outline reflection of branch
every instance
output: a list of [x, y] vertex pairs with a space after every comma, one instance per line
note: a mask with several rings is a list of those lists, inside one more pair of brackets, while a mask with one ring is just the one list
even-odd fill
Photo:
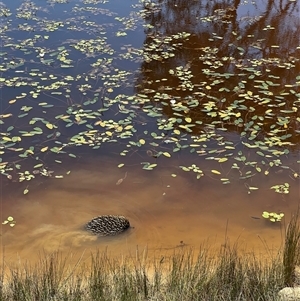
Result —
[[[242, 5], [240, 0], [233, 1], [210, 1], [193, 3], [187, 9], [185, 1], [157, 1], [163, 5], [160, 11], [149, 15], [146, 20], [154, 27], [148, 30], [144, 45], [144, 51], [150, 58], [152, 53], [160, 55], [161, 39], [167, 40], [174, 56], [161, 60], [149, 59], [142, 64], [140, 77], [136, 86], [136, 91], [145, 93], [157, 103], [156, 94], [164, 94], [163, 100], [168, 103], [174, 98], [183, 102], [191, 96], [199, 103], [188, 110], [189, 117], [204, 122], [193, 127], [194, 133], [201, 133], [205, 123], [218, 122], [231, 131], [252, 133], [259, 140], [266, 140], [268, 144], [273, 141], [266, 136], [272, 123], [285, 114], [277, 104], [285, 84], [293, 85], [295, 81], [295, 74], [289, 70], [295, 70], [296, 59], [290, 63], [290, 57], [285, 50], [278, 54], [276, 48], [271, 46], [278, 44], [284, 48], [292, 49], [298, 47], [298, 38], [290, 39], [292, 33], [287, 34], [288, 41], [283, 40], [281, 35], [275, 35], [271, 25], [279, 24], [279, 19], [287, 20], [287, 12], [292, 13], [296, 8], [290, 3], [280, 4], [281, 9], [277, 10], [275, 1], [268, 1], [260, 19], [249, 25], [242, 24], [244, 19], [237, 20], [237, 14]], [[295, 134], [292, 138], [288, 137], [288, 141], [297, 145], [298, 134], [296, 130], [300, 123], [296, 119], [297, 112], [293, 111], [289, 116], [289, 121], [285, 125], [286, 133], [277, 122], [278, 131], [284, 135]], [[284, 110], [292, 110], [296, 99], [294, 93], [286, 93]], [[258, 113], [265, 122], [255, 130], [247, 125]], [[178, 36], [183, 30], [192, 34], [186, 39], [173, 41], [174, 33]], [[174, 112], [171, 105], [163, 104], [163, 113], [167, 116], [173, 116]], [[268, 103], [264, 103], [265, 95], [270, 98], [272, 115], [265, 116], [265, 111], [270, 108]], [[245, 107], [253, 109], [248, 110], [236, 108], [235, 102], [243, 102]], [[205, 106], [211, 102], [215, 105], [210, 108], [213, 114], [208, 113]], [[198, 22], [207, 18], [209, 22], [204, 23]], [[287, 21], [286, 25], [290, 28], [292, 24]], [[270, 58], [270, 54], [276, 53], [275, 57]], [[273, 84], [271, 74], [276, 79]], [[299, 25], [295, 28], [299, 33]], [[297, 94], [299, 88], [294, 87]], [[282, 32], [286, 32], [287, 26]], [[265, 84], [256, 84], [260, 82]]]
[[[272, 0], [269, 0], [266, 8], [259, 19], [254, 23], [249, 25], [244, 35], [244, 40], [248, 37], [246, 36], [256, 33], [256, 37], [269, 25], [273, 26], [278, 30], [282, 27], [278, 26], [285, 21], [282, 21], [288, 16], [292, 14], [292, 13], [296, 8], [296, 2], [290, 2], [289, 0], [283, 8], [283, 1], [280, 1], [280, 10], [276, 9], [276, 1]], [[268, 35], [269, 40], [277, 38], [281, 39], [283, 35], [285, 36], [284, 43], [284, 45], [282, 39], [280, 42], [283, 45], [287, 48], [291, 48], [290, 45], [286, 45], [287, 37], [291, 37], [292, 31], [286, 30], [281, 37], [278, 33], [275, 35]], [[270, 41], [269, 46], [279, 44], [275, 40], [274, 42]], [[277, 14], [273, 11], [275, 10]], [[262, 54], [265, 55], [265, 52]], [[265, 51], [265, 49], [261, 50]]]

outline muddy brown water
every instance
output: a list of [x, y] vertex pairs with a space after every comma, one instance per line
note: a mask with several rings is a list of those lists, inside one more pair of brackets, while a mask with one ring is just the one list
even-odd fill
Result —
[[[2, 224], [1, 235], [1, 246], [2, 258], [8, 263], [24, 261], [35, 262], [43, 255], [57, 251], [66, 256], [72, 254], [76, 257], [87, 256], [96, 251], [106, 251], [112, 256], [134, 255], [137, 250], [146, 250], [149, 257], [159, 254], [165, 254], [178, 249], [193, 247], [196, 251], [202, 243], [218, 247], [225, 243], [225, 236], [232, 243], [238, 242], [239, 246], [257, 254], [266, 254], [271, 250], [276, 252], [282, 245], [285, 225], [299, 200], [299, 191], [291, 191], [287, 199], [270, 190], [268, 183], [258, 191], [249, 195], [242, 184], [223, 185], [209, 177], [205, 177], [198, 181], [191, 176], [179, 172], [176, 178], [171, 177], [171, 173], [165, 167], [163, 170], [145, 171], [139, 166], [118, 169], [115, 162], [106, 159], [79, 164], [71, 174], [63, 179], [53, 179], [31, 191], [25, 196], [15, 191], [2, 192], [1, 220], [12, 214], [17, 223], [14, 228]], [[92, 218], [103, 214], [118, 214], [127, 216], [133, 227], [126, 232], [116, 237], [97, 237], [85, 231], [83, 225]], [[264, 210], [284, 212], [286, 216], [282, 223], [271, 223], [259, 217]], [[127, 175], [120, 185], [115, 185], [121, 177], [123, 179], [126, 171]]]

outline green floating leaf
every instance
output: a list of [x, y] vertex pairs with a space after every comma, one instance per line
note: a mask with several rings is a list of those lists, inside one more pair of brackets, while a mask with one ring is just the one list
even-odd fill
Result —
[[180, 168], [184, 171], [190, 171], [190, 169], [184, 166], [183, 166]]
[[41, 163], [34, 166], [35, 170], [37, 168], [39, 168], [43, 166], [43, 163]]
[[283, 216], [284, 218], [284, 213], [278, 213], [280, 214], [273, 212], [269, 212], [265, 211], [262, 213], [262, 217], [269, 220], [270, 221], [274, 223], [275, 222], [280, 222], [282, 218]]
[[171, 157], [170, 153], [166, 152], [163, 152], [163, 155], [166, 157]]
[[47, 123], [46, 126], [48, 129], [53, 129], [54, 128], [53, 124], [49, 123]]
[[217, 170], [212, 170], [210, 171], [214, 174], [220, 175], [222, 173]]
[[270, 216], [268, 212], [264, 211], [262, 215], [262, 217], [266, 218], [270, 218], [268, 217]]

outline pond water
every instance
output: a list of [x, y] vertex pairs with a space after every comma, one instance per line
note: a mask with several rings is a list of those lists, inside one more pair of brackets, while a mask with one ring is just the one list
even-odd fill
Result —
[[[232, 243], [238, 242], [241, 248], [261, 254], [271, 251], [278, 251], [283, 241], [284, 223], [273, 223], [260, 217], [263, 211], [285, 212], [288, 220], [298, 202], [299, 190], [293, 188], [287, 199], [263, 187], [261, 193], [247, 195], [243, 186], [237, 184], [225, 186], [212, 179], [200, 181], [183, 175], [172, 179], [170, 175], [172, 167], [165, 166], [157, 171], [143, 171], [137, 166], [128, 167], [126, 177], [121, 184], [116, 185], [119, 179], [124, 177], [124, 172], [118, 169], [110, 158], [94, 159], [75, 164], [76, 169], [69, 177], [44, 183], [24, 197], [18, 189], [14, 192], [10, 191], [3, 195], [2, 208], [2, 216], [13, 214], [17, 223], [14, 228], [3, 227], [1, 241], [5, 251], [5, 259], [10, 262], [19, 259], [35, 261], [44, 252], [49, 253], [59, 250], [66, 256], [72, 254], [89, 256], [91, 252], [99, 250], [115, 256], [135, 254], [137, 247], [141, 250], [147, 250], [148, 255], [170, 254], [177, 250], [192, 247], [196, 249], [202, 244], [215, 250], [228, 240]], [[83, 230], [83, 225], [93, 217], [102, 214], [123, 214], [130, 220], [132, 228], [120, 236], [99, 238]], [[279, 174], [276, 181], [283, 180]]]
[[[217, 248], [228, 239], [251, 251], [262, 254], [279, 249], [282, 244], [285, 228], [292, 213], [298, 208], [300, 197], [300, 34], [299, 1], [216, 1], [163, 1], [49, 0], [0, 3], [1, 29], [1, 91], [0, 124], [1, 220], [1, 245], [6, 261], [25, 260], [36, 261], [43, 252], [49, 253], [59, 250], [63, 253], [89, 254], [96, 250], [106, 251], [113, 255], [135, 254], [137, 248], [153, 255], [191, 247], [197, 248], [205, 242]], [[86, 232], [82, 226], [93, 217], [105, 214], [125, 215], [130, 221], [132, 228], [117, 237], [97, 237]], [[264, 211], [285, 214], [281, 221], [273, 222], [261, 216]]]

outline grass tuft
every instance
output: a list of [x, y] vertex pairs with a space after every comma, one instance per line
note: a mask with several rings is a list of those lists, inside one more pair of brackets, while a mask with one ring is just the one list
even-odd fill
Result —
[[285, 240], [283, 255], [283, 260], [284, 282], [285, 286], [293, 286], [295, 282], [295, 270], [296, 266], [299, 262], [300, 256], [299, 257], [300, 230], [298, 220], [299, 222], [299, 209], [292, 217], [287, 229], [286, 233]]

